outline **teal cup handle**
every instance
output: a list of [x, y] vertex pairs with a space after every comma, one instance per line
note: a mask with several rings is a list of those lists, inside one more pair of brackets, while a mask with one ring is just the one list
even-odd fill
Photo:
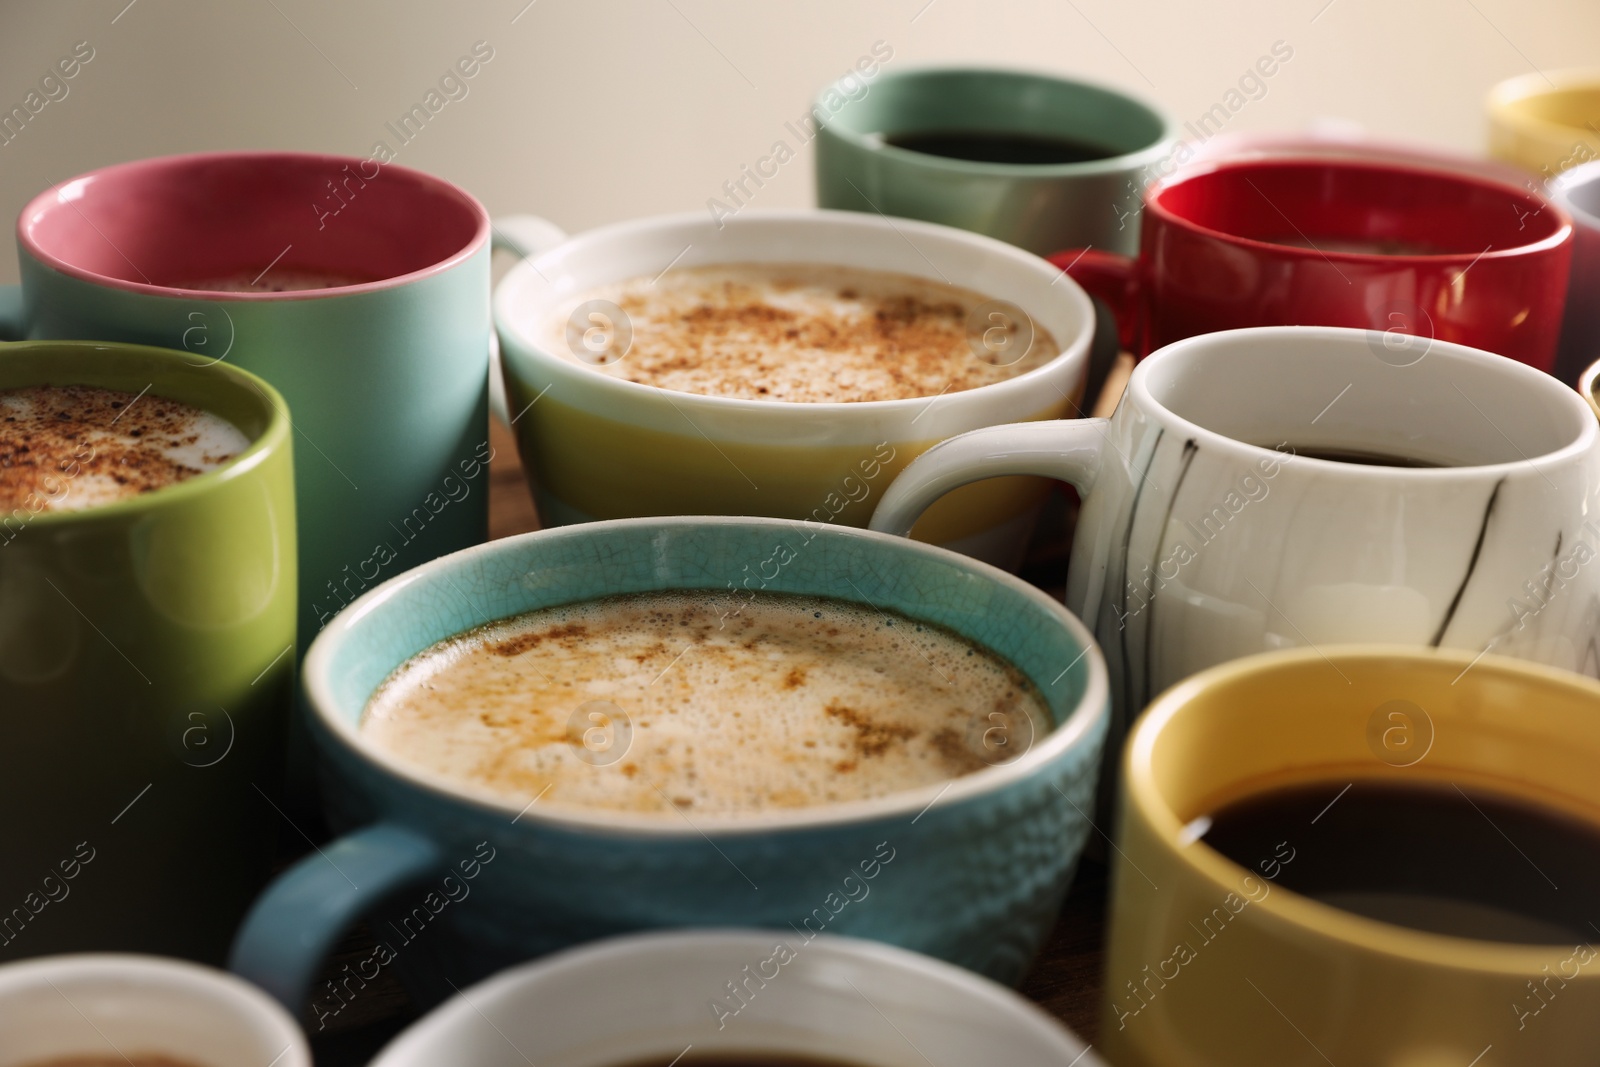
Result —
[[25, 311], [21, 285], [0, 286], [0, 341], [16, 341], [25, 339]]
[[[567, 240], [566, 232], [542, 217], [531, 215], [512, 215], [493, 220], [491, 224], [491, 243], [493, 251], [510, 253], [521, 259], [536, 257]], [[491, 330], [490, 408], [494, 416], [507, 426], [511, 424], [501, 366], [498, 336]]]
[[302, 859], [277, 879], [250, 910], [234, 942], [229, 959], [229, 969], [265, 990], [293, 1013], [301, 1011], [320, 966], [342, 932], [373, 905], [392, 893], [423, 878], [442, 864], [441, 852], [431, 840], [394, 822], [380, 822], [353, 832]]

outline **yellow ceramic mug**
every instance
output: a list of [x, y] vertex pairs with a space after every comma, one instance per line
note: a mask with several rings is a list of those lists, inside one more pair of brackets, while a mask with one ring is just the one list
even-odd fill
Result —
[[[849, 211], [746, 211], [722, 219], [698, 214], [654, 217], [615, 224], [568, 238], [516, 266], [496, 289], [494, 307], [511, 422], [546, 526], [613, 518], [687, 514], [752, 515], [865, 527], [883, 490], [912, 459], [939, 441], [976, 428], [1075, 415], [1081, 398], [1096, 316], [1086, 293], [1043, 258], [978, 233], [912, 220]], [[808, 403], [756, 400], [672, 391], [613, 377], [551, 339], [550, 325], [592, 306], [578, 301], [595, 287], [695, 266], [775, 262], [884, 271], [967, 288], [1010, 304], [1054, 341], [1049, 361], [1022, 374], [975, 388], [895, 400]], [[1018, 563], [1046, 484], [1042, 479], [1011, 477], [963, 487], [932, 507], [913, 535], [1004, 567]], [[535, 239], [516, 242], [528, 253], [550, 245], [553, 227], [526, 217], [499, 222], [505, 232], [530, 232]]]
[[1490, 127], [1489, 155], [1550, 178], [1580, 163], [1600, 158], [1600, 69], [1592, 68], [1527, 74], [1498, 83], [1491, 91], [1487, 103]]
[[[1600, 684], [1577, 675], [1493, 655], [1366, 645], [1266, 653], [1215, 667], [1173, 687], [1151, 705], [1126, 748], [1113, 891], [1102, 1045], [1107, 1059], [1123, 1067], [1281, 1067], [1330, 1063], [1343, 1067], [1479, 1067], [1592, 1065], [1600, 1054], [1600, 950], [1590, 944], [1533, 946], [1468, 940], [1378, 922], [1299, 895], [1274, 880], [1290, 876], [1271, 856], [1249, 871], [1202, 842], [1197, 819], [1243, 797], [1288, 785], [1339, 779], [1473, 786], [1600, 823]], [[1509, 848], [1485, 863], [1520, 862]], [[1292, 857], [1293, 841], [1277, 850]]]

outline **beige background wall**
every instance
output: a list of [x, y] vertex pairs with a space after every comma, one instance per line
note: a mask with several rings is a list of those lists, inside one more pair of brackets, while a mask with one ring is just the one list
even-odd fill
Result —
[[[1600, 4], [1593, 0], [929, 0], [810, 0], [803, 2], [683, 0], [134, 0], [0, 0], [0, 112], [18, 105], [55, 62], [87, 39], [95, 56], [13, 141], [0, 146], [0, 214], [8, 227], [28, 197], [62, 179], [102, 164], [144, 156], [209, 149], [282, 148], [369, 155], [380, 138], [399, 150], [396, 161], [440, 174], [471, 189], [496, 213], [539, 211], [569, 230], [658, 211], [700, 208], [804, 112], [815, 88], [843, 72], [881, 39], [895, 50], [887, 69], [954, 60], [1066, 72], [1134, 90], [1189, 121], [1220, 101], [1248, 66], [1281, 39], [1295, 56], [1230, 123], [1229, 129], [1299, 128], [1322, 117], [1354, 121], [1381, 135], [1474, 152], [1484, 143], [1481, 100], [1491, 83], [1513, 74], [1600, 62]], [[494, 58], [405, 147], [386, 130], [480, 39]], [[759, 206], [805, 206], [813, 195], [809, 151], [758, 192]], [[0, 283], [16, 280], [10, 237], [0, 255]]]

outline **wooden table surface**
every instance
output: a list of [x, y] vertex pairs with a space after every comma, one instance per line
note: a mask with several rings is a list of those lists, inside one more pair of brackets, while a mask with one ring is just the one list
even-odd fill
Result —
[[[1097, 833], [1110, 827], [1097, 817], [1098, 829], [1091, 833], [1090, 854], [1081, 861], [1058, 922], [1020, 990], [1092, 1044], [1098, 1041], [1100, 988], [1103, 980], [1103, 943], [1107, 871], [1101, 858], [1107, 851]], [[335, 1018], [319, 1020], [308, 1012], [303, 1018], [319, 1067], [355, 1067], [366, 1062], [390, 1038], [419, 1016], [418, 1011], [387, 969]], [[490, 435], [494, 454], [490, 470], [490, 537], [494, 539], [538, 529], [538, 519], [510, 431], [493, 421]], [[1066, 555], [1073, 510], [1065, 495], [1053, 497], [1036, 533], [1022, 576], [1059, 596], [1064, 591]], [[376, 941], [363, 925], [347, 934], [324, 970], [323, 979], [333, 978], [345, 964], [368, 958]], [[1132, 362], [1125, 356], [1119, 360], [1093, 410], [1096, 416], [1109, 415], [1120, 395]]]

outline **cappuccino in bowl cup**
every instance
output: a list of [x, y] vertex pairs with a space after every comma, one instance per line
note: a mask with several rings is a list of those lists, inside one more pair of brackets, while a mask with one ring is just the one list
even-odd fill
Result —
[[[346, 835], [286, 874], [258, 901], [235, 943], [231, 967], [298, 1009], [309, 998], [313, 1018], [339, 1009], [341, 1000], [309, 983], [343, 927], [366, 915], [382, 942], [372, 966], [391, 967], [424, 1004], [504, 967], [578, 943], [638, 930], [741, 923], [805, 938], [836, 932], [899, 944], [1007, 982], [1019, 981], [1056, 916], [1088, 831], [1109, 695], [1103, 662], [1082, 624], [1042, 592], [990, 566], [936, 547], [827, 524], [756, 518], [709, 517], [620, 520], [542, 531], [459, 552], [407, 573], [358, 600], [319, 636], [305, 666], [330, 824]], [[771, 577], [743, 585], [744, 566]]]
[[[1095, 319], [1087, 294], [1057, 269], [1031, 253], [981, 235], [919, 221], [833, 211], [743, 211], [731, 219], [682, 214], [609, 225], [550, 245], [513, 269], [497, 289], [494, 305], [510, 419], [545, 525], [670, 514], [747, 514], [864, 527], [884, 486], [919, 453], [955, 433], [1005, 422], [1078, 416]], [[1008, 477], [963, 489], [928, 512], [915, 536], [1006, 567], [1018, 562], [1047, 482]], [[501, 228], [549, 235], [549, 225], [508, 218]]]

